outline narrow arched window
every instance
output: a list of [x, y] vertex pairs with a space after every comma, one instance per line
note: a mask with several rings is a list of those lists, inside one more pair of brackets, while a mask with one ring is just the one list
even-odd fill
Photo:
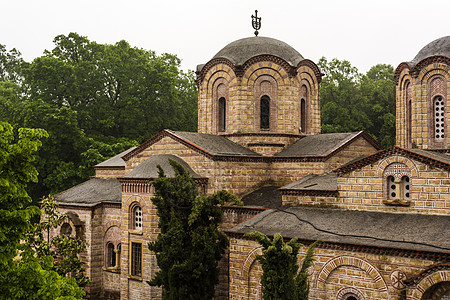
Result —
[[131, 227], [132, 229], [141, 230], [143, 225], [143, 219], [142, 208], [138, 205], [134, 205], [131, 210], [131, 215], [130, 213], [131, 221]]
[[401, 182], [402, 180], [403, 195], [404, 199], [408, 200], [409, 198], [410, 200], [410, 178], [407, 176], [403, 176]]
[[116, 265], [116, 254], [114, 250], [114, 246], [113, 243], [109, 242], [107, 245], [107, 267], [115, 267]]
[[306, 129], [306, 103], [305, 99], [302, 98], [301, 101], [300, 110], [301, 108], [301, 129], [300, 127], [301, 132], [305, 133]]
[[388, 195], [388, 199], [392, 200], [397, 198], [398, 191], [397, 190], [397, 186], [395, 182], [395, 180], [393, 176], [388, 176], [387, 179], [387, 185]]
[[219, 99], [218, 120], [218, 129], [220, 132], [224, 132], [226, 129], [226, 101], [224, 97], [222, 97]]
[[270, 100], [268, 96], [262, 96], [261, 100], [260, 101], [260, 129], [263, 130], [269, 130], [270, 128]]
[[434, 98], [433, 102], [434, 106], [434, 135], [436, 140], [441, 141], [444, 139], [445, 135], [445, 114], [444, 110], [445, 106], [444, 104], [444, 100], [442, 96], [439, 95]]
[[409, 82], [408, 81], [405, 85], [405, 94], [406, 114], [405, 113], [406, 121], [406, 138], [405, 143], [406, 147], [411, 147], [412, 145], [412, 111], [411, 90], [411, 86]]

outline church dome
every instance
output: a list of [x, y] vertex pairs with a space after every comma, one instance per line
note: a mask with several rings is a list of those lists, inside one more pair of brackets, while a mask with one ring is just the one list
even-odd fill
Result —
[[421, 61], [429, 57], [434, 56], [445, 56], [450, 58], [450, 36], [446, 36], [433, 41], [421, 49], [411, 63], [414, 65], [418, 64]]
[[241, 65], [251, 58], [260, 55], [273, 55], [282, 58], [292, 66], [297, 66], [298, 63], [304, 59], [300, 53], [286, 43], [272, 38], [256, 36], [237, 40], [227, 45], [214, 56], [213, 59], [218, 58], [225, 58], [231, 61], [235, 65]]

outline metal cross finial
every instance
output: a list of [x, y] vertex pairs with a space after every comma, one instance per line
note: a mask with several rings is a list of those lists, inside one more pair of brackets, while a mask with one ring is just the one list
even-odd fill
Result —
[[261, 17], [259, 17], [258, 18], [257, 13], [259, 11], [255, 10], [255, 16], [252, 15], [252, 25], [255, 30], [254, 34], [256, 35], [254, 36], [258, 36], [258, 31], [261, 27]]

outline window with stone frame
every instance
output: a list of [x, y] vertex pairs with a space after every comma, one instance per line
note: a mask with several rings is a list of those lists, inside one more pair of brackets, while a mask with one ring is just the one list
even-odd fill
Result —
[[113, 243], [109, 242], [107, 245], [106, 250], [107, 254], [106, 261], [106, 267], [111, 268], [116, 267], [116, 255], [115, 248]]
[[143, 212], [141, 206], [137, 205], [139, 204], [134, 204], [131, 206], [130, 213], [130, 225], [131, 229], [138, 230], [142, 230], [143, 224]]
[[308, 131], [308, 113], [309, 93], [309, 88], [304, 83], [301, 87], [300, 92], [300, 128], [299, 128], [302, 133], [307, 133]]
[[131, 242], [131, 247], [130, 268], [130, 275], [139, 277], [142, 276], [142, 243]]
[[263, 130], [269, 130], [270, 128], [270, 98], [265, 95], [261, 97], [260, 104], [260, 129]]
[[409, 81], [408, 80], [405, 84], [405, 88], [404, 89], [406, 113], [405, 112], [406, 121], [405, 119], [406, 125], [406, 132], [405, 143], [406, 147], [411, 147], [412, 145], [412, 110], [411, 89], [411, 85]]
[[441, 95], [437, 95], [439, 96], [434, 97], [433, 101], [434, 109], [434, 136], [437, 141], [443, 141], [445, 137], [445, 103], [444, 99]]
[[222, 96], [219, 100], [218, 107], [218, 120], [219, 124], [218, 129], [219, 132], [225, 132], [226, 130], [226, 99], [223, 97]]
[[388, 205], [402, 205], [406, 206], [410, 204], [411, 194], [411, 175], [410, 170], [405, 164], [401, 163], [393, 163], [386, 168], [384, 172], [384, 192], [385, 196], [384, 203]]
[[436, 75], [431, 78], [429, 82], [428, 89], [428, 95], [430, 103], [431, 113], [430, 127], [431, 133], [431, 137], [434, 142], [434, 147], [440, 148], [444, 146], [443, 143], [445, 142], [446, 134], [446, 105], [447, 101], [446, 96], [447, 94], [446, 81], [444, 77], [440, 75]]

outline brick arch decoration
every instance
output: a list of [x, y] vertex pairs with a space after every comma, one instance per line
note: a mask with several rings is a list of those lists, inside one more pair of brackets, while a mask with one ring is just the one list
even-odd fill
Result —
[[376, 170], [376, 174], [381, 177], [382, 177], [386, 168], [390, 165], [394, 163], [401, 163], [405, 165], [409, 168], [411, 176], [413, 177], [417, 177], [419, 173], [418, 167], [416, 165], [413, 161], [408, 158], [407, 158], [403, 156], [395, 155], [393, 156], [389, 156], [381, 160], [380, 161], [378, 165]]
[[217, 80], [221, 79], [225, 80], [228, 84], [230, 86], [235, 85], [236, 83], [236, 76], [232, 72], [226, 65], [225, 68], [216, 70], [213, 73], [209, 74], [208, 72], [208, 77], [206, 77], [202, 84], [199, 88], [199, 93], [201, 93], [206, 96], [206, 97], [211, 98], [213, 93], [214, 87], [217, 81]]
[[407, 300], [420, 300], [426, 291], [431, 287], [436, 284], [441, 282], [450, 281], [450, 264], [444, 264], [442, 265], [437, 265], [425, 270], [418, 276], [411, 281], [407, 283], [408, 286], [413, 288], [407, 288]]
[[367, 261], [363, 259], [352, 256], [347, 256], [343, 255], [331, 259], [323, 265], [319, 272], [314, 286], [319, 289], [325, 289], [325, 285], [329, 276], [332, 272], [334, 270], [341, 266], [351, 266], [359, 268], [363, 270], [373, 278], [376, 286], [381, 292], [386, 292], [389, 296], [389, 291], [386, 283], [384, 279], [379, 271], [374, 265]]
[[103, 226], [102, 232], [102, 236], [104, 237], [106, 233], [111, 227], [116, 226], [120, 228], [121, 228], [121, 223], [119, 221], [113, 220], [111, 221], [110, 221]]
[[450, 69], [450, 59], [449, 57], [437, 55], [438, 56], [432, 56], [424, 59], [418, 63], [412, 68], [410, 72], [413, 77], [418, 77], [420, 78], [423, 73], [424, 70], [436, 69], [437, 68], [446, 70], [447, 74]]
[[254, 248], [249, 252], [243, 264], [242, 265], [242, 269], [241, 273], [243, 277], [244, 278], [248, 278], [248, 277], [250, 273], [251, 267], [255, 260], [257, 255], [262, 255], [262, 246], [259, 247], [255, 248]]
[[[433, 77], [436, 75], [440, 75], [444, 77], [446, 80], [450, 80], [450, 62], [449, 60], [449, 64], [430, 64], [425, 67], [425, 65], [422, 69], [418, 70], [418, 72], [416, 76], [418, 81], [423, 83], [421, 84], [423, 84], [427, 82]], [[414, 74], [411, 73], [411, 74], [414, 78]]]
[[285, 86], [289, 86], [291, 83], [288, 73], [282, 68], [273, 63], [269, 62], [264, 62], [266, 63], [261, 63], [255, 64], [249, 67], [244, 74], [242, 78], [241, 86], [247, 86], [252, 87], [255, 85], [255, 81], [261, 76], [266, 75], [273, 77], [277, 83], [278, 87]]
[[236, 67], [238, 76], [245, 76], [248, 70], [249, 69], [256, 65], [264, 66], [264, 64], [271, 66], [274, 64], [278, 66], [278, 69], [281, 72], [280, 68], [282, 68], [285, 73], [290, 77], [297, 75], [296, 74], [296, 70], [287, 62], [283, 59], [277, 56], [273, 55], [265, 54], [255, 56], [249, 59], [240, 67], [238, 66]]
[[409, 76], [410, 66], [408, 63], [404, 62], [397, 67], [394, 73], [394, 81], [396, 85], [398, 84], [400, 79], [402, 76], [401, 74], [405, 72], [405, 74], [406, 72]]
[[322, 76], [324, 75], [316, 64], [312, 61], [308, 59], [303, 59], [297, 66], [297, 74], [301, 74], [305, 73], [309, 74], [314, 81], [314, 85], [319, 84], [322, 80]]
[[[233, 74], [235, 74], [235, 69], [236, 69], [233, 63], [229, 60], [225, 58], [216, 58], [211, 60], [206, 64], [205, 64], [200, 72], [197, 72], [197, 76], [196, 83], [199, 88], [203, 81], [203, 80], [208, 77], [212, 73], [213, 73], [218, 69], [226, 69], [232, 71]], [[219, 65], [223, 65], [221, 66], [219, 68]]]
[[124, 207], [127, 209], [127, 213], [128, 213], [130, 208], [134, 203], [138, 203], [142, 210], [143, 214], [147, 214], [149, 213], [149, 209], [148, 205], [145, 204], [144, 200], [141, 196], [137, 195], [131, 195], [126, 199]]
[[339, 300], [345, 299], [343, 297], [347, 294], [351, 294], [355, 295], [358, 299], [359, 300], [364, 300], [365, 298], [363, 294], [357, 289], [353, 287], [346, 287], [342, 288], [338, 291], [336, 299]]

